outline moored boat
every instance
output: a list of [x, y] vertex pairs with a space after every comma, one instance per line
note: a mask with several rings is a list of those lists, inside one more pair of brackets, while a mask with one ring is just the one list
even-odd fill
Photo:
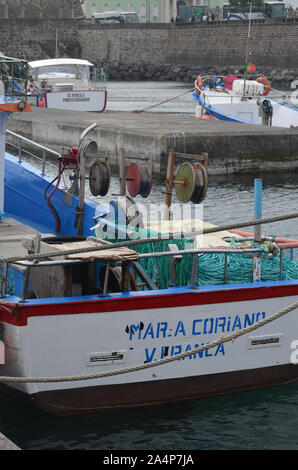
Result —
[[203, 78], [199, 76], [196, 80], [193, 95], [194, 100], [197, 104], [196, 113], [196, 117], [201, 118], [207, 118], [233, 122], [237, 122], [258, 125], [270, 125], [280, 127], [298, 127], [298, 109], [286, 102], [282, 102], [278, 97], [269, 95], [270, 85], [266, 77], [259, 77], [255, 80], [247, 80], [233, 76], [229, 77], [212, 77], [204, 84]]
[[89, 111], [102, 112], [105, 110], [107, 101], [107, 90], [105, 84], [99, 81], [100, 77], [95, 76], [97, 72], [92, 63], [86, 60], [67, 58], [58, 58], [54, 59], [47, 59], [29, 62], [29, 78], [28, 82], [30, 103], [43, 107], [79, 111]]
[[[220, 227], [202, 225], [198, 220], [183, 223], [179, 233], [177, 220], [162, 225], [158, 221], [135, 225], [131, 216], [120, 225], [119, 218], [122, 206], [114, 203], [116, 218], [109, 218], [110, 212], [98, 204], [84, 198], [85, 161], [95, 153], [96, 161], [92, 163], [89, 177], [93, 193], [104, 196], [108, 190], [109, 171], [106, 160], [99, 162], [97, 152], [89, 138], [93, 125], [82, 134], [78, 147], [57, 157], [59, 164], [57, 176], [50, 178], [11, 155], [6, 155], [6, 176], [2, 171], [0, 180], [1, 194], [5, 195], [0, 226], [1, 266], [0, 333], [0, 383], [6, 391], [27, 397], [44, 410], [60, 415], [124, 408], [198, 398], [281, 384], [298, 379], [297, 369], [291, 357], [297, 329], [298, 273], [297, 262], [284, 254], [298, 243], [284, 239], [281, 247], [276, 240], [260, 235], [259, 225], [265, 222], [256, 211], [256, 219]], [[186, 163], [167, 180], [167, 198], [175, 183], [181, 201], [197, 204], [205, 197], [207, 180], [204, 165]], [[151, 189], [150, 172], [147, 161], [139, 167], [130, 166], [130, 172], [121, 169], [122, 183], [127, 181], [131, 193], [147, 197]], [[18, 98], [12, 96], [0, 114], [2, 129], [1, 165], [5, 162], [4, 145], [8, 111], [24, 109]], [[253, 237], [230, 230], [256, 224], [258, 229]], [[62, 176], [71, 171], [71, 188], [67, 190], [60, 187]], [[112, 241], [108, 227], [114, 229], [117, 235]], [[290, 305], [289, 313], [281, 315], [280, 310]], [[298, 217], [298, 213], [285, 215], [284, 219]], [[92, 227], [96, 237], [88, 236]]]
[[248, 74], [256, 69], [256, 65], [250, 63], [252, 52], [249, 50], [252, 38], [251, 33], [252, 3], [250, 3], [250, 8], [245, 60], [245, 69], [243, 77], [233, 76], [221, 77], [213, 76], [209, 76], [206, 84], [206, 78], [199, 75], [195, 81], [195, 87], [193, 93], [193, 97], [196, 102], [196, 117], [206, 119], [216, 119], [225, 121], [236, 122], [258, 125], [263, 125], [289, 128], [290, 127], [296, 128], [298, 125], [298, 108], [294, 107], [292, 101], [277, 90], [275, 90], [275, 96], [271, 96], [271, 84], [265, 76], [259, 76], [254, 80], [249, 78]]

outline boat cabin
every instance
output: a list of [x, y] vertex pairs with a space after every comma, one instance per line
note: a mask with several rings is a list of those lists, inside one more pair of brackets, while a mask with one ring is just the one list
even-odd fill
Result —
[[85, 60], [64, 58], [62, 59], [49, 59], [29, 62], [29, 87], [34, 91], [43, 88], [49, 91], [64, 91], [86, 88], [90, 85], [93, 72], [93, 64]]

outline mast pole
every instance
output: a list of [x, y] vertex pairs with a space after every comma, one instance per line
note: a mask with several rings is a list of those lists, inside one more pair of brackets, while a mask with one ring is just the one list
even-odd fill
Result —
[[6, 133], [7, 125], [10, 112], [0, 112], [0, 219], [4, 212], [4, 185], [5, 163], [5, 153]]
[[250, 12], [249, 21], [248, 32], [246, 48], [245, 66], [244, 77], [243, 97], [244, 99], [245, 95], [246, 87], [247, 76], [247, 72], [246, 68], [248, 60], [249, 52], [249, 42], [251, 35], [251, 24], [252, 6], [252, 1], [250, 4]]

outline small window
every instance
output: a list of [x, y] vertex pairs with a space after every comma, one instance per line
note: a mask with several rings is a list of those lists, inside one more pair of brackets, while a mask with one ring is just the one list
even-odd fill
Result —
[[94, 3], [93, 2], [90, 6], [90, 13], [92, 17], [93, 15], [93, 14], [97, 12], [97, 5]]
[[158, 11], [158, 6], [155, 2], [153, 5], [153, 20], [156, 20], [154, 21], [158, 20], [159, 10]]
[[140, 15], [141, 21], [146, 21], [146, 4], [141, 4], [140, 9]]

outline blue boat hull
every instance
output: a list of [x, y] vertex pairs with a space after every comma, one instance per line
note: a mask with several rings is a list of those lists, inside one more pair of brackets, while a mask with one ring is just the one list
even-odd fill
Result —
[[[53, 195], [51, 202], [59, 217], [60, 223], [60, 231], [56, 233], [56, 226], [54, 217], [48, 206], [44, 193], [53, 178], [42, 174], [41, 171], [11, 155], [7, 153], [5, 155], [5, 190], [4, 209], [6, 214], [25, 222], [29, 225], [43, 233], [48, 233], [73, 236], [77, 235], [77, 230], [75, 226], [76, 210], [79, 201], [77, 196], [66, 194], [66, 190], [58, 189]], [[94, 225], [94, 221], [99, 217], [104, 217], [108, 212], [106, 208], [95, 202], [90, 199], [86, 199], [84, 210], [83, 235], [86, 236], [92, 235], [90, 228]], [[52, 184], [47, 192], [48, 195], [54, 187]]]

